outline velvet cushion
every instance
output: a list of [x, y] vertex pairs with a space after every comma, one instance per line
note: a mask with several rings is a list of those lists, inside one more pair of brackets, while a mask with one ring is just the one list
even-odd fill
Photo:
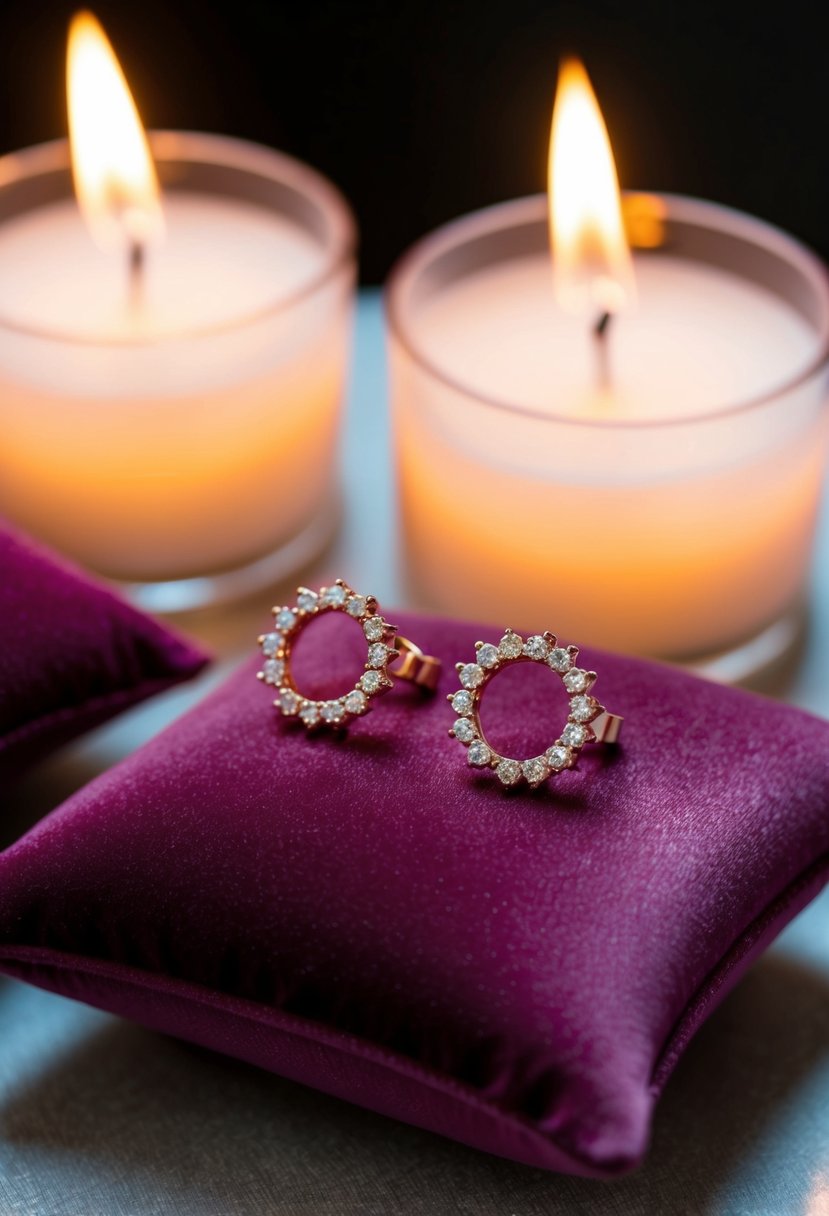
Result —
[[207, 660], [200, 651], [125, 603], [61, 559], [11, 531], [0, 526], [0, 618], [3, 634], [0, 650], [0, 781], [10, 778], [50, 750], [147, 697], [197, 673]]
[[[277, 715], [250, 662], [197, 708], [136, 754], [80, 792], [0, 857], [0, 969], [491, 1152], [550, 1169], [608, 1177], [635, 1165], [645, 1151], [653, 1107], [672, 1067], [697, 1027], [760, 951], [825, 882], [829, 857], [829, 725], [798, 711], [642, 661], [587, 652], [583, 657], [599, 672], [597, 696], [627, 720], [619, 749], [586, 748], [577, 769], [536, 790], [504, 791], [492, 775], [469, 768], [460, 745], [446, 734], [453, 718], [442, 694], [458, 687], [453, 663], [494, 632], [466, 624], [403, 617], [400, 627], [445, 662], [440, 695], [430, 699], [400, 683], [345, 739], [306, 733]], [[504, 681], [484, 725], [496, 744], [527, 714], [549, 719], [556, 677], [538, 668], [539, 679]], [[336, 663], [306, 631], [304, 691], [318, 695]]]

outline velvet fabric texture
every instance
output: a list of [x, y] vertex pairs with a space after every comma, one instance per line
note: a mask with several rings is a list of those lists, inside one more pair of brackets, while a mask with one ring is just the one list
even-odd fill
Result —
[[[586, 748], [578, 768], [535, 790], [504, 791], [493, 775], [469, 768], [461, 745], [446, 735], [453, 718], [443, 694], [458, 687], [453, 662], [470, 658], [475, 638], [497, 640], [498, 631], [457, 623], [403, 617], [402, 631], [445, 662], [439, 695], [430, 699], [400, 682], [344, 739], [306, 733], [277, 714], [250, 661], [206, 701], [129, 759], [82, 790], [0, 858], [0, 970], [492, 1152], [547, 1169], [610, 1177], [635, 1165], [645, 1151], [653, 1107], [672, 1067], [697, 1027], [760, 951], [825, 882], [829, 863], [829, 725], [801, 712], [638, 660], [586, 652], [581, 659], [600, 673], [595, 695], [626, 720], [618, 749]], [[555, 739], [565, 699], [554, 674], [539, 668], [536, 678], [493, 680], [485, 729], [497, 747], [515, 737], [515, 722], [536, 718]], [[358, 627], [344, 620], [348, 644], [324, 645], [321, 620], [304, 635], [302, 682], [307, 695], [328, 694], [345, 650], [366, 656]]]
[[143, 699], [197, 673], [207, 660], [200, 651], [131, 607], [61, 559], [7, 529], [0, 527], [0, 616], [4, 636], [0, 652], [0, 783], [10, 779], [43, 755]]

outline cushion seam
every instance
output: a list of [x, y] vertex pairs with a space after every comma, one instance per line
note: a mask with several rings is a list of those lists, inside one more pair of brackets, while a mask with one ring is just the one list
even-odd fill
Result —
[[[200, 985], [192, 981], [174, 978], [171, 982], [181, 989], [185, 999], [215, 1009], [215, 996], [226, 1002], [245, 1004], [249, 1009], [224, 1010], [258, 1025], [270, 1025], [269, 1012], [281, 1020], [294, 1020], [297, 1024], [279, 1026], [280, 1032], [331, 1048], [352, 1058], [360, 1055], [354, 1048], [369, 1049], [373, 1062], [398, 1073], [426, 1083], [431, 1088], [447, 1092], [490, 1117], [499, 1117], [513, 1123], [523, 1132], [554, 1148], [572, 1161], [592, 1170], [603, 1168], [601, 1163], [563, 1146], [556, 1137], [542, 1131], [526, 1117], [479, 1095], [464, 1083], [445, 1073], [345, 1031], [340, 1031], [284, 1011]], [[115, 968], [124, 969], [129, 965], [53, 951], [50, 947], [30, 947], [0, 948], [0, 959], [35, 967], [46, 965], [67, 971], [75, 971], [92, 978], [96, 976], [149, 991], [155, 988], [148, 978], [159, 974], [130, 966], [131, 976], [112, 974]], [[336, 1043], [337, 1037], [347, 1041]], [[41, 953], [50, 957], [39, 959]]]
[[[352, 1034], [282, 1010], [183, 979], [103, 959], [54, 950], [49, 946], [16, 946], [0, 946], [0, 961], [17, 962], [28, 968], [49, 967], [153, 991], [152, 978], [161, 978], [176, 986], [184, 1000], [216, 1009], [216, 1001], [243, 1004], [248, 1008], [223, 1010], [257, 1025], [272, 1025], [267, 1013], [283, 1021], [278, 1030], [294, 1037], [317, 1043], [354, 1058], [366, 1052], [374, 1062], [399, 1074], [426, 1082], [430, 1088], [450, 1093], [467, 1105], [493, 1118], [506, 1119], [525, 1133], [556, 1149], [564, 1156], [591, 1170], [603, 1169], [601, 1163], [564, 1146], [552, 1133], [544, 1132], [525, 1116], [481, 1096], [452, 1076]], [[661, 1074], [673, 1049], [697, 1013], [703, 1013], [708, 1000], [715, 1000], [722, 981], [739, 961], [743, 947], [786, 908], [799, 892], [829, 864], [829, 851], [801, 871], [763, 906], [727, 948], [687, 1000], [657, 1056], [644, 1091], [653, 1106], [673, 1066]], [[290, 1018], [295, 1025], [283, 1025]], [[130, 975], [117, 974], [129, 969]]]
[[824, 853], [787, 883], [752, 919], [741, 931], [710, 969], [684, 1005], [656, 1058], [649, 1081], [649, 1091], [654, 1097], [658, 1096], [672, 1069], [671, 1056], [686, 1030], [698, 1016], [704, 1021], [706, 1006], [717, 999], [722, 983], [742, 957], [744, 947], [757, 940], [764, 928], [782, 914], [798, 893], [824, 870], [829, 870], [829, 853]]
[[[376, 1063], [400, 1074], [416, 1077], [430, 1086], [453, 1094], [464, 1103], [490, 1116], [499, 1116], [513, 1123], [524, 1132], [541, 1140], [575, 1162], [594, 1170], [603, 1167], [594, 1160], [564, 1146], [558, 1138], [541, 1130], [525, 1116], [482, 1097], [453, 1077], [352, 1034], [267, 1006], [183, 979], [161, 976], [179, 988], [184, 998], [209, 1008], [214, 1007], [216, 998], [223, 1002], [242, 1004], [248, 1008], [231, 1012], [255, 1024], [268, 1025], [268, 1011], [281, 1020], [295, 1020], [295, 1025], [278, 1027], [284, 1033], [330, 1047], [340, 1053], [353, 1057], [358, 1054], [348, 1044], [368, 1049]], [[644, 1091], [653, 1105], [671, 1069], [663, 1077], [659, 1075], [674, 1045], [697, 1012], [704, 1010], [711, 983], [728, 975], [733, 964], [739, 961], [741, 947], [786, 907], [801, 889], [829, 865], [829, 854], [822, 854], [820, 858], [801, 871], [781, 889], [741, 931], [719, 958], [687, 1001], [657, 1056]], [[91, 978], [95, 976], [150, 991], [154, 988], [151, 978], [162, 974], [103, 959], [96, 959], [37, 946], [0, 947], [0, 959], [35, 967], [46, 965], [65, 971], [75, 971]], [[129, 976], [116, 974], [117, 970], [130, 970]], [[336, 1038], [348, 1040], [337, 1043]]]

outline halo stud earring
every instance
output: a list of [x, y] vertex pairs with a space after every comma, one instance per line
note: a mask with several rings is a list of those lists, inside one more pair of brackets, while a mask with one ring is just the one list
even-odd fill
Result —
[[[287, 718], [296, 718], [310, 730], [320, 727], [344, 728], [354, 719], [369, 712], [375, 699], [392, 689], [395, 679], [405, 679], [427, 690], [435, 690], [440, 674], [440, 660], [425, 654], [410, 640], [398, 635], [395, 626], [388, 623], [373, 596], [361, 596], [341, 579], [316, 591], [300, 586], [294, 605], [273, 608], [274, 629], [258, 638], [264, 660], [258, 679], [276, 690], [275, 707]], [[304, 696], [297, 687], [292, 672], [292, 651], [297, 638], [310, 622], [328, 612], [341, 612], [361, 625], [367, 648], [365, 670], [351, 690], [339, 698], [319, 700]]]
[[[575, 765], [581, 748], [591, 742], [614, 743], [618, 740], [623, 718], [607, 712], [591, 693], [597, 675], [577, 665], [578, 647], [560, 645], [553, 633], [536, 634], [525, 639], [508, 628], [498, 643], [477, 642], [475, 661], [455, 664], [462, 688], [447, 696], [457, 717], [449, 733], [467, 749], [467, 762], [475, 768], [492, 768], [505, 788], [525, 783], [533, 787]], [[559, 735], [541, 755], [521, 760], [501, 755], [485, 738], [480, 719], [480, 708], [483, 692], [493, 678], [507, 666], [528, 662], [544, 664], [559, 677], [568, 697], [568, 717]]]

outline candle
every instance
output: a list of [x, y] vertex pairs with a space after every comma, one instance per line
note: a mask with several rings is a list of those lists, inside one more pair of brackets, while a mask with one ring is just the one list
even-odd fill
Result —
[[[554, 118], [551, 166], [557, 181], [574, 174], [576, 186], [552, 190], [553, 273], [548, 242], [548, 200], [542, 197], [505, 204], [451, 224], [420, 243], [394, 272], [389, 294], [392, 385], [405, 550], [415, 589], [428, 605], [504, 624], [544, 626], [578, 641], [667, 658], [708, 659], [728, 651], [731, 673], [740, 671], [736, 656], [764, 654], [788, 641], [802, 599], [826, 445], [825, 364], [829, 327], [829, 293], [819, 261], [789, 237], [747, 216], [693, 200], [631, 194], [625, 204], [633, 251], [626, 244], [612, 161], [601, 163], [603, 124], [582, 71], [565, 72]], [[595, 202], [588, 192], [598, 187], [610, 192]], [[564, 197], [556, 230], [556, 193]]]
[[[77, 559], [111, 577], [144, 584], [143, 599], [157, 607], [183, 607], [245, 591], [308, 559], [328, 541], [337, 512], [336, 441], [345, 370], [353, 277], [353, 225], [346, 206], [333, 187], [308, 168], [278, 153], [209, 134], [153, 133], [146, 141], [115, 60], [97, 23], [82, 17], [74, 75], [82, 98], [70, 120], [75, 181], [82, 207], [72, 196], [69, 148], [61, 142], [5, 157], [0, 168], [0, 511]], [[88, 127], [94, 115], [105, 117], [102, 129]]]

